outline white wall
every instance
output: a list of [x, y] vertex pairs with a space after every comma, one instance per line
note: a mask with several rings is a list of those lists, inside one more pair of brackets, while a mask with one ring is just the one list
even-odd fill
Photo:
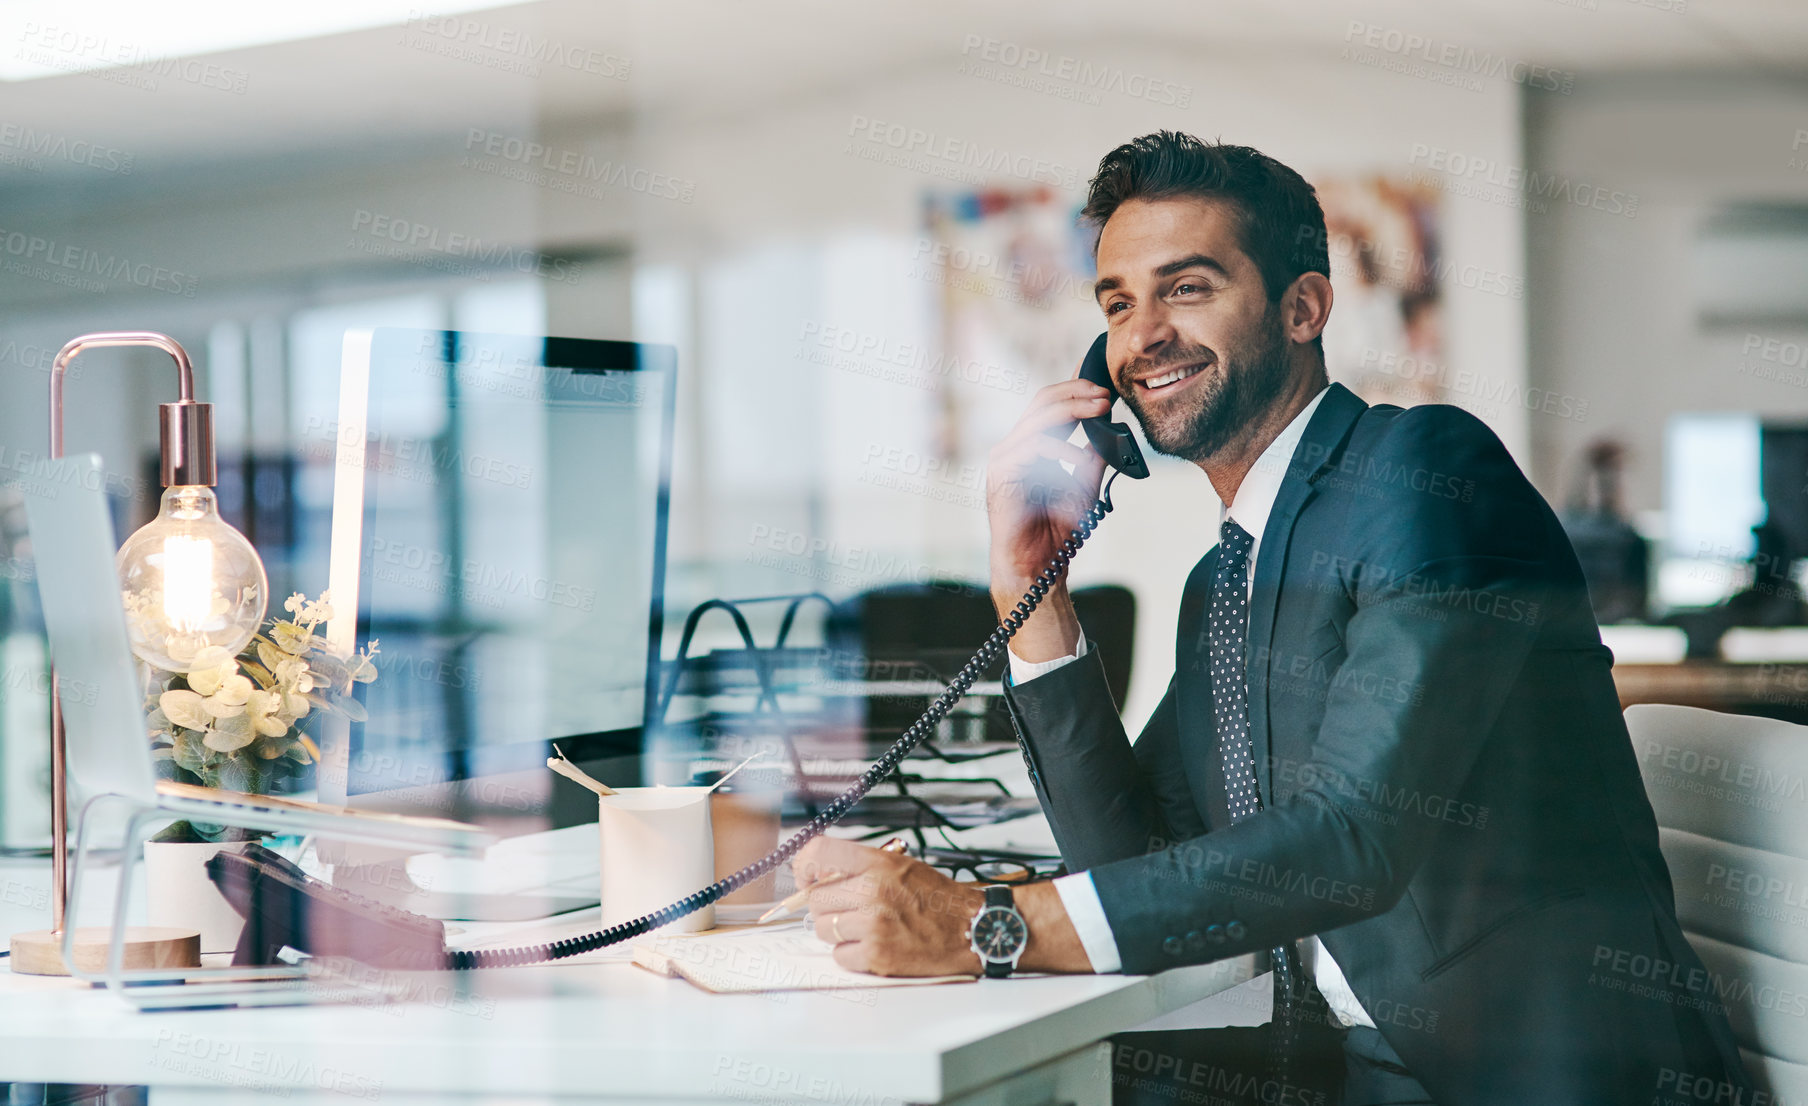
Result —
[[[706, 375], [727, 369], [737, 379], [708, 381], [705, 387], [764, 388], [766, 378], [806, 386], [790, 341], [810, 322], [832, 321], [901, 342], [937, 343], [935, 288], [902, 276], [918, 248], [920, 196], [942, 182], [912, 169], [873, 163], [848, 154], [855, 116], [880, 119], [1074, 168], [1080, 189], [1106, 150], [1134, 135], [1165, 127], [1256, 146], [1307, 174], [1403, 173], [1416, 167], [1414, 149], [1441, 148], [1509, 164], [1520, 163], [1518, 101], [1511, 84], [1459, 90], [1341, 62], [1300, 63], [1261, 57], [1224, 58], [1068, 44], [1091, 59], [1192, 86], [1188, 110], [1117, 100], [1088, 106], [956, 73], [958, 57], [935, 69], [874, 81], [746, 116], [727, 110], [714, 121], [641, 120], [632, 145], [637, 162], [697, 183], [694, 203], [644, 202], [634, 232], [640, 256], [708, 267], [777, 250], [814, 252], [814, 276], [741, 283], [737, 296], [760, 305], [758, 333], [783, 345], [767, 349], [748, 332], [711, 338], [735, 348], [699, 366]], [[817, 513], [738, 493], [710, 503], [715, 514], [740, 518], [714, 531], [720, 554], [739, 558], [756, 527], [820, 526], [819, 536], [840, 549], [879, 549], [960, 577], [984, 578], [984, 516], [957, 484], [943, 488], [954, 504], [856, 482], [871, 445], [933, 450], [925, 397], [914, 389], [844, 377], [817, 396], [787, 396], [772, 411], [780, 426], [730, 445], [712, 440], [719, 464], [776, 465], [805, 439], [825, 480], [825, 509]], [[1155, 706], [1170, 674], [1179, 591], [1192, 562], [1216, 539], [1217, 503], [1204, 476], [1191, 466], [1160, 460], [1147, 484], [1119, 483], [1116, 509], [1075, 565], [1075, 582], [1127, 582], [1139, 595], [1138, 656], [1126, 718], [1137, 725]], [[1474, 371], [1485, 384], [1456, 399], [1476, 405], [1524, 462], [1526, 442], [1525, 408], [1497, 398], [1524, 385], [1524, 300], [1452, 285], [1445, 290], [1446, 347], [1449, 366]], [[1524, 279], [1523, 226], [1519, 209], [1450, 195], [1442, 212], [1445, 256]], [[1008, 423], [1028, 400], [999, 389], [967, 388], [966, 402], [997, 406]], [[605, 212], [554, 199], [572, 213], [568, 228], [589, 220], [600, 234], [610, 225]], [[1069, 374], [1083, 350], [1076, 347], [1069, 362], [1047, 366], [1032, 388]], [[551, 143], [576, 145], [580, 134]]]
[[[471, 168], [467, 134], [426, 135], [410, 150], [342, 151], [328, 164], [291, 160], [243, 185], [199, 175], [185, 181], [117, 181], [72, 205], [30, 204], [23, 212], [40, 232], [82, 237], [120, 253], [143, 252], [197, 276], [195, 302], [149, 293], [81, 299], [39, 282], [0, 277], [0, 329], [54, 343], [79, 326], [168, 326], [200, 349], [210, 310], [294, 296], [350, 272], [426, 275], [419, 266], [378, 261], [351, 246], [356, 212], [367, 210], [546, 249], [631, 249], [637, 265], [660, 265], [697, 294], [686, 322], [693, 346], [682, 400], [700, 436], [680, 442], [675, 510], [710, 513], [708, 527], [675, 522], [673, 558], [744, 567], [757, 525], [799, 531], [848, 551], [906, 560], [928, 571], [976, 577], [984, 572], [983, 511], [861, 483], [862, 464], [874, 444], [929, 451], [935, 393], [822, 370], [797, 358], [796, 338], [810, 321], [859, 326], [898, 342], [938, 342], [935, 286], [903, 274], [918, 246], [920, 197], [940, 181], [911, 169], [866, 162], [845, 152], [855, 116], [889, 120], [1071, 167], [1080, 184], [1111, 145], [1162, 126], [1257, 146], [1307, 174], [1400, 173], [1423, 165], [1423, 150], [1444, 149], [1514, 165], [1522, 161], [1517, 85], [1453, 88], [1338, 60], [1306, 62], [1256, 54], [1221, 56], [1054, 41], [1046, 45], [1192, 88], [1188, 108], [1158, 106], [1109, 93], [1095, 106], [961, 74], [958, 52], [926, 66], [776, 103], [720, 104], [709, 117], [669, 118], [650, 108], [628, 118], [522, 120], [519, 136], [662, 173], [695, 189], [688, 203], [616, 187], [584, 196]], [[1152, 709], [1168, 677], [1179, 585], [1215, 534], [1216, 503], [1201, 473], [1170, 462], [1147, 484], [1119, 488], [1119, 508], [1075, 567], [1076, 582], [1123, 581], [1136, 589], [1141, 608], [1137, 672], [1127, 714], [1136, 723]], [[1445, 289], [1447, 359], [1500, 391], [1525, 384], [1523, 301], [1453, 285]], [[1453, 261], [1523, 277], [1523, 219], [1516, 207], [1449, 195], [1443, 215], [1444, 254]], [[548, 319], [565, 334], [620, 333], [632, 281], [602, 265], [593, 280], [549, 288]], [[37, 442], [38, 407], [1, 381], [0, 442]], [[149, 417], [126, 412], [79, 432], [101, 441], [148, 440]], [[1509, 402], [1484, 412], [1522, 458], [1528, 441], [1524, 411]], [[1007, 424], [1027, 397], [984, 388], [966, 399]], [[1070, 363], [1046, 366], [1044, 383], [1072, 370]], [[811, 581], [794, 572], [780, 577], [800, 590]], [[723, 586], [758, 578], [724, 571]], [[857, 584], [860, 570], [832, 579]]]
[[1587, 419], [1540, 416], [1531, 425], [1535, 480], [1553, 502], [1573, 488], [1580, 449], [1596, 437], [1616, 437], [1632, 447], [1626, 491], [1631, 510], [1662, 507], [1662, 433], [1669, 415], [1687, 411], [1744, 411], [1798, 419], [1808, 412], [1805, 371], [1743, 354], [1750, 337], [1802, 343], [1808, 336], [1808, 322], [1716, 325], [1698, 318], [1695, 243], [1699, 226], [1725, 203], [1808, 203], [1808, 142], [1795, 147], [1808, 116], [1808, 91], [1797, 82], [1757, 78], [1666, 78], [1581, 79], [1569, 97], [1535, 96], [1527, 103], [1528, 158], [1534, 168], [1639, 196], [1631, 218], [1564, 202], [1527, 218], [1532, 270], [1530, 383], [1589, 403]]

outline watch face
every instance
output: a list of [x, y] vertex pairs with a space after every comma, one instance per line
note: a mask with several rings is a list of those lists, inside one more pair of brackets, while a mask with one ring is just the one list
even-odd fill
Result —
[[1012, 908], [994, 906], [982, 910], [974, 922], [971, 935], [973, 947], [983, 959], [991, 961], [1011, 961], [1021, 952], [1027, 942], [1027, 927], [1021, 915]]

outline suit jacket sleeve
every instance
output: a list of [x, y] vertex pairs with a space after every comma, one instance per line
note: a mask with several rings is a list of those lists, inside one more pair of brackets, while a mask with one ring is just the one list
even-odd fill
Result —
[[1135, 857], [1205, 832], [1206, 827], [1195, 809], [1181, 763], [1173, 681], [1134, 747], [1128, 740], [1107, 684], [1096, 646], [1077, 660], [1008, 691], [1006, 697], [1036, 792], [1069, 869], [1076, 872], [1128, 857]]
[[[1298, 789], [1287, 800], [1209, 834], [1148, 855], [1109, 862], [1091, 872], [1127, 972], [1145, 972], [1248, 952], [1335, 928], [1387, 911], [1399, 899], [1442, 826], [1436, 819], [1385, 805], [1390, 795], [1455, 795], [1468, 774], [1532, 646], [1549, 592], [1549, 512], [1490, 430], [1455, 407], [1420, 407], [1399, 414], [1355, 470], [1369, 481], [1340, 531], [1334, 572], [1356, 609], [1345, 627], [1346, 658], [1330, 682], [1323, 719]], [[1451, 474], [1473, 491], [1458, 500], [1373, 475], [1403, 470]], [[1182, 936], [1215, 925], [1229, 938], [1200, 947]], [[1377, 686], [1412, 689], [1410, 694], [1376, 694]]]

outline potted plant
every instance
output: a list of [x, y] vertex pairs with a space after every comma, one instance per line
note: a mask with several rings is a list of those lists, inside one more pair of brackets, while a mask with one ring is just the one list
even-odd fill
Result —
[[[282, 782], [303, 774], [319, 757], [318, 747], [302, 727], [320, 712], [335, 712], [361, 722], [366, 714], [353, 694], [355, 685], [376, 680], [377, 641], [350, 655], [332, 649], [314, 630], [333, 616], [328, 592], [313, 602], [298, 592], [284, 602], [289, 619], [274, 619], [235, 657], [219, 646], [200, 652], [188, 672], [149, 671], [146, 711], [159, 774], [201, 786], [268, 795]], [[145, 856], [150, 923], [199, 929], [203, 952], [232, 951], [243, 921], [208, 881], [204, 865], [215, 853], [259, 836], [253, 831], [179, 820], [146, 843]]]

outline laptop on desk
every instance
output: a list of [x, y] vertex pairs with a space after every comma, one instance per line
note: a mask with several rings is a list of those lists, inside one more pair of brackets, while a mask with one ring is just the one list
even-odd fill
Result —
[[217, 790], [156, 778], [139, 677], [129, 648], [123, 605], [114, 563], [115, 540], [105, 503], [99, 455], [85, 454], [48, 462], [20, 487], [27, 511], [38, 584], [65, 723], [69, 775], [92, 795], [116, 795], [178, 818], [467, 853], [492, 844], [495, 836], [481, 827], [439, 818], [358, 810], [286, 798]]

